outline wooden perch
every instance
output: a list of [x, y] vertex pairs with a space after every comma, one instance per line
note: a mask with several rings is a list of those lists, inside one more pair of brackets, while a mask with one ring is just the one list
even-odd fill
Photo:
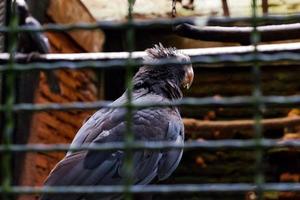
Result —
[[[184, 123], [188, 129], [195, 129], [200, 131], [203, 130], [218, 130], [223, 129], [221, 130], [232, 129], [252, 129], [254, 125], [254, 120], [243, 120], [221, 121], [206, 121], [187, 118], [184, 118]], [[300, 125], [300, 117], [286, 117], [282, 118], [266, 119], [261, 120], [261, 123], [264, 128], [268, 128], [271, 129], [276, 128], [280, 128], [290, 126]]]
[[[243, 131], [247, 132], [247, 135], [253, 137], [255, 133], [254, 133], [253, 129], [255, 122], [254, 120], [243, 120], [221, 121], [206, 121], [186, 118], [183, 119], [185, 127], [187, 134], [192, 133], [197, 133], [198, 138], [210, 139], [215, 138], [213, 139], [218, 139], [231, 138], [235, 132], [239, 132]], [[285, 118], [264, 119], [260, 121], [264, 129], [277, 129], [294, 126], [300, 125], [300, 117], [283, 117]], [[220, 135], [224, 133], [226, 135]]]
[[222, 0], [223, 15], [227, 17], [231, 16], [230, 15], [230, 13], [227, 0]]
[[[251, 35], [254, 27], [230, 27], [210, 26], [206, 26], [202, 28], [197, 27], [189, 24], [184, 23], [184, 24], [179, 25], [174, 28], [175, 33], [181, 36], [199, 40], [209, 41], [230, 42], [237, 42], [243, 44], [251, 44]], [[257, 29], [260, 35], [260, 42], [267, 42], [283, 40], [300, 39], [300, 23], [293, 23], [295, 24], [273, 25], [263, 26], [259, 26]]]
[[[101, 52], [97, 53], [87, 53], [65, 54], [52, 54], [38, 55], [30, 59], [31, 62], [47, 62], [64, 61], [68, 61], [77, 62], [85, 60], [97, 60], [101, 61], [114, 60], [124, 60], [128, 59], [129, 53], [127, 52]], [[252, 53], [255, 48], [251, 45], [245, 46], [219, 47], [208, 48], [186, 49], [180, 49], [181, 52], [183, 52], [191, 57], [204, 56], [212, 56], [233, 54], [236, 55], [242, 55], [248, 53]], [[265, 54], [269, 54], [293, 52], [300, 52], [300, 43], [294, 43], [273, 44], [263, 45], [258, 45], [257, 47], [258, 51]], [[28, 55], [24, 54], [17, 54], [15, 57], [17, 63], [28, 62]], [[132, 59], [142, 59], [147, 53], [143, 51], [136, 51], [132, 53]], [[0, 63], [7, 63], [11, 56], [7, 53], [0, 53]]]
[[264, 15], [268, 14], [268, 9], [269, 7], [268, 0], [262, 0], [262, 5], [263, 13]]

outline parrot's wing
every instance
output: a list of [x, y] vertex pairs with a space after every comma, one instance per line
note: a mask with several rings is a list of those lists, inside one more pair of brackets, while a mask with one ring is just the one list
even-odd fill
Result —
[[[172, 150], [164, 151], [162, 157], [163, 158], [159, 161], [158, 172], [158, 178], [159, 180], [163, 180], [169, 177], [177, 167], [181, 159], [183, 153], [183, 149], [174, 149]], [[173, 141], [176, 143], [174, 144], [183, 145], [184, 143], [184, 127], [181, 121], [170, 121], [169, 124], [167, 136], [167, 141]]]

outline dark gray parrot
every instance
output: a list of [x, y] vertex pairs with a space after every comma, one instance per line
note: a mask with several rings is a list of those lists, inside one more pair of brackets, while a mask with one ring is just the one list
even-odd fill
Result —
[[[39, 32], [23, 32], [18, 34], [18, 46], [17, 51], [21, 53], [25, 53], [29, 54], [28, 60], [29, 60], [37, 54], [45, 54], [50, 53], [50, 45], [47, 37], [43, 33]], [[19, 25], [22, 26], [36, 28], [40, 28], [41, 24], [30, 14], [28, 7], [25, 0], [15, 0], [18, 17], [19, 19]], [[60, 91], [57, 78], [53, 72], [45, 72], [47, 79], [47, 81], [52, 92], [59, 93]]]
[[[160, 44], [146, 50], [147, 55], [144, 59], [148, 61], [158, 62], [159, 59], [173, 57], [178, 60], [178, 65], [148, 66], [141, 66], [133, 78], [133, 85], [132, 102], [139, 104], [145, 104], [149, 103], [153, 104], [168, 103], [174, 100], [181, 99], [183, 95], [180, 88], [189, 88], [192, 83], [194, 75], [192, 65], [185, 63], [190, 63], [190, 58], [174, 48], [165, 48]], [[124, 181], [124, 175], [122, 169], [125, 154], [123, 150], [118, 150], [105, 152], [89, 151], [84, 150], [75, 152], [68, 152], [65, 157], [56, 166], [51, 172], [44, 184], [46, 186], [77, 186], [100, 185], [121, 185]], [[135, 109], [132, 114], [132, 129], [135, 141], [167, 141], [182, 144], [184, 143], [184, 126], [178, 109], [174, 106], [166, 107], [152, 107]], [[76, 135], [70, 147], [85, 145], [91, 145], [112, 142], [122, 142], [126, 133], [126, 108], [102, 108], [89, 118]], [[164, 150], [151, 150], [136, 150], [133, 154], [133, 165], [134, 169], [133, 174], [134, 184], [139, 185], [149, 184], [154, 180], [163, 180], [169, 177], [177, 167], [181, 159], [183, 153], [182, 149]], [[79, 200], [84, 199], [88, 200], [117, 199], [122, 199], [121, 195], [98, 195], [76, 194], [61, 195], [55, 194], [44, 194], [40, 200]], [[118, 106], [127, 102], [127, 91], [110, 105], [114, 106]]]

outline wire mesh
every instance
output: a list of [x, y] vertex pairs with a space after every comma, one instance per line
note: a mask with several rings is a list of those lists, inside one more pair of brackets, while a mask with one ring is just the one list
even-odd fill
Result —
[[[128, 51], [129, 53], [127, 62], [126, 74], [127, 100], [127, 104], [126, 109], [127, 107], [126, 122], [126, 129], [127, 131], [125, 135], [125, 151], [124, 170], [125, 174], [124, 178], [125, 178], [124, 184], [125, 188], [124, 199], [129, 200], [133, 199], [132, 198], [132, 193], [130, 192], [130, 188], [134, 183], [134, 177], [133, 152], [131, 147], [133, 142], [134, 142], [133, 127], [132, 118], [133, 114], [132, 99], [133, 84], [132, 83], [133, 72], [132, 59], [132, 53], [134, 50], [135, 43], [134, 38], [134, 29], [130, 26], [129, 26], [126, 32], [126, 39]], [[133, 6], [134, 0], [128, 0], [128, 23], [130, 24], [133, 20]]]
[[[260, 65], [257, 61], [253, 63], [253, 96], [255, 100], [254, 107], [254, 117], [255, 123], [254, 127], [255, 135], [255, 139], [257, 143], [261, 142], [262, 137], [262, 127], [261, 123], [263, 106], [264, 106], [261, 101], [262, 92], [261, 89], [261, 76]], [[264, 183], [263, 159], [263, 153], [262, 148], [258, 145], [257, 144], [255, 155], [256, 159], [255, 174], [254, 180], [257, 187], [256, 189], [257, 197], [258, 200], [262, 200], [263, 198], [263, 193], [262, 186]], [[260, 40], [260, 36], [258, 31], [257, 28], [257, 2], [256, 0], [252, 0], [252, 24], [253, 28], [251, 36], [251, 40], [252, 44], [254, 47], [253, 53], [254, 57], [254, 60], [256, 60], [257, 54], [258, 51], [257, 46]]]
[[[94, 24], [59, 25], [51, 24], [41, 28], [18, 27], [17, 15], [13, 11], [10, 19], [9, 26], [0, 26], [0, 32], [8, 33], [9, 54], [1, 57], [0, 73], [5, 73], [5, 86], [7, 94], [4, 105], [0, 105], [0, 110], [5, 116], [5, 126], [3, 134], [3, 142], [0, 146], [0, 150], [3, 154], [2, 161], [2, 171], [3, 181], [0, 190], [4, 200], [9, 199], [11, 194], [60, 193], [124, 193], [127, 200], [132, 199], [132, 194], [141, 193], [174, 193], [181, 192], [185, 193], [198, 192], [237, 192], [256, 191], [259, 199], [263, 199], [263, 191], [300, 191], [300, 185], [288, 183], [265, 183], [263, 171], [263, 149], [277, 147], [300, 147], [300, 141], [281, 141], [262, 138], [261, 113], [264, 106], [298, 106], [300, 102], [300, 96], [263, 96], [261, 89], [261, 75], [260, 68], [262, 64], [281, 61], [299, 63], [299, 48], [294, 52], [285, 52], [286, 47], [270, 54], [259, 50], [259, 34], [257, 30], [258, 24], [265, 21], [280, 22], [296, 21], [300, 19], [299, 15], [287, 16], [257, 16], [257, 0], [252, 0], [252, 18], [210, 18], [207, 23], [220, 23], [229, 24], [239, 21], [252, 22], [252, 48], [246, 52], [221, 55], [196, 55], [191, 58], [196, 67], [203, 67], [203, 64], [238, 63], [243, 63], [247, 67], [252, 66], [253, 72], [253, 96], [241, 96], [216, 99], [212, 97], [202, 98], [186, 98], [167, 104], [155, 104], [141, 105], [132, 103], [132, 84], [131, 80], [134, 67], [144, 64], [154, 65], [158, 63], [143, 63], [140, 58], [134, 56], [134, 33], [136, 28], [154, 28], [174, 25], [186, 22], [197, 24], [200, 18], [186, 18], [167, 20], [153, 20], [140, 22], [134, 21], [132, 13], [133, 0], [129, 0], [128, 15], [127, 23], [98, 22]], [[17, 112], [26, 111], [33, 112], [55, 110], [86, 109], [93, 109], [101, 107], [112, 107], [109, 101], [101, 101], [90, 103], [83, 103], [77, 102], [66, 104], [48, 104], [44, 105], [22, 104], [15, 104], [15, 90], [14, 84], [15, 74], [21, 71], [40, 70], [49, 70], [65, 68], [71, 69], [94, 68], [107, 68], [125, 65], [127, 71], [126, 75], [127, 97], [128, 101], [124, 106], [127, 110], [127, 131], [125, 143], [109, 143], [92, 146], [69, 147], [69, 145], [20, 145], [12, 144], [12, 137], [15, 124], [13, 114]], [[146, 186], [133, 185], [133, 173], [132, 154], [134, 149], [174, 149], [172, 148], [197, 149], [216, 149], [221, 148], [256, 149], [256, 172], [254, 183], [249, 184], [245, 183], [227, 184], [152, 185]], [[134, 108], [160, 106], [171, 106], [169, 105], [208, 106], [253, 106], [256, 136], [254, 140], [195, 141], [180, 145], [169, 142], [134, 142], [132, 131], [132, 113]], [[12, 152], [45, 152], [75, 150], [87, 150], [104, 151], [123, 149], [126, 153], [124, 169], [126, 173], [126, 180], [124, 186], [95, 186], [81, 187], [77, 186], [63, 187], [30, 187], [12, 186], [11, 166]], [[88, 30], [101, 29], [126, 29], [127, 54], [120, 60], [99, 61], [91, 55], [87, 61], [67, 59], [62, 61], [64, 57], [54, 59], [43, 57], [32, 63], [23, 63], [27, 55], [16, 55], [17, 33], [23, 32]], [[164, 59], [158, 64], [176, 64], [177, 61], [170, 59]], [[227, 67], [221, 65], [217, 67]]]
[[[5, 122], [3, 134], [3, 144], [4, 148], [8, 148], [12, 142], [14, 126], [14, 118], [12, 109], [15, 101], [15, 74], [11, 71], [14, 66], [14, 56], [16, 52], [17, 38], [17, 33], [8, 34], [8, 49], [10, 56], [8, 66], [8, 71], [5, 77], [5, 85], [4, 83], [6, 89], [7, 95], [5, 99], [5, 108], [4, 116]], [[2, 190], [3, 190], [2, 194], [4, 200], [9, 200], [9, 193], [11, 189], [12, 181], [12, 173], [11, 169], [12, 157], [12, 153], [7, 151], [2, 156]], [[18, 19], [15, 13], [15, 9], [12, 9], [12, 15], [9, 24], [10, 29], [14, 29], [18, 24]]]

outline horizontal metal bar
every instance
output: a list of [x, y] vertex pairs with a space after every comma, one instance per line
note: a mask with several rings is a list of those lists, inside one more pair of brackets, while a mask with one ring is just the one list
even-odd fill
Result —
[[197, 193], [220, 192], [243, 192], [259, 190], [266, 191], [300, 191], [300, 183], [267, 183], [261, 184], [259, 189], [255, 184], [251, 183], [213, 183], [211, 184], [191, 184], [157, 185], [145, 185], [123, 186], [118, 186], [114, 185], [110, 186], [105, 185], [97, 186], [61, 186], [45, 187], [13, 186], [6, 190], [0, 186], [0, 193], [19, 194], [35, 194], [39, 193], [56, 194], [78, 194], [82, 193], [89, 194], [96, 194], [121, 193], [128, 192], [136, 194], [145, 193], [176, 193], [180, 192], [187, 193]]
[[[13, 108], [11, 109], [15, 112], [26, 111], [38, 111], [36, 112], [43, 111], [51, 111], [60, 110], [64, 111], [73, 110], [91, 110], [98, 109], [106, 107], [113, 107], [117, 108], [118, 107], [126, 107], [126, 105], [119, 106], [115, 106], [109, 105], [113, 102], [111, 101], [97, 101], [93, 102], [82, 102], [62, 103], [53, 103], [37, 104], [25, 103], [15, 104]], [[4, 105], [0, 105], [0, 112], [4, 112], [6, 109]]]
[[[265, 65], [274, 63], [278, 65], [280, 61], [284, 64], [298, 63], [300, 60], [300, 43], [289, 43], [285, 44], [258, 45], [258, 52], [253, 56], [254, 46], [234, 47], [224, 47], [201, 49], [184, 49], [180, 50], [191, 57], [192, 63], [196, 63], [195, 67], [207, 67], [207, 65], [213, 65], [216, 67], [225, 67], [229, 65], [222, 65], [225, 63], [229, 63], [233, 66], [237, 66], [241, 67], [248, 66], [252, 66], [254, 62], [264, 62]], [[31, 59], [31, 62], [28, 62], [27, 55], [17, 54], [14, 61], [19, 63], [15, 63], [12, 70], [7, 64], [11, 58], [9, 54], [5, 53], [0, 54], [0, 72], [10, 71], [45, 70], [61, 69], [63, 68], [72, 69], [95, 68], [93, 69], [117, 67], [128, 65], [128, 52], [122, 52], [120, 53], [91, 53], [69, 54], [49, 54], [37, 56]], [[173, 58], [161, 59], [160, 62], [150, 62], [142, 61], [142, 58], [147, 54], [144, 52], [133, 52], [132, 57], [132, 65], [136, 66], [145, 65], [155, 65], [178, 64], [177, 60]], [[234, 63], [238, 65], [233, 65]]]
[[188, 23], [197, 24], [197, 21], [206, 21], [208, 18], [200, 17], [182, 17], [184, 18], [168, 19], [158, 19], [146, 20], [124, 21], [101, 21], [89, 23], [62, 24], [55, 24], [49, 23], [41, 27], [19, 26], [16, 28], [12, 28], [5, 26], [0, 26], [0, 33], [3, 32], [47, 32], [49, 31], [62, 32], [78, 30], [88, 30], [105, 29], [109, 29], [116, 30], [125, 29], [129, 27], [148, 29], [153, 28], [170, 27], [177, 24], [184, 23]]
[[[239, 22], [245, 22], [249, 23], [252, 19], [251, 17], [225, 17], [227, 18], [219, 17], [209, 17], [205, 16], [203, 17], [186, 17], [155, 19], [142, 20], [126, 21], [100, 21], [92, 23], [63, 24], [52, 24], [50, 23], [41, 27], [35, 27], [21, 26], [17, 28], [11, 28], [4, 26], [0, 26], [0, 32], [38, 32], [51, 31], [60, 32], [65, 31], [84, 30], [107, 29], [112, 29], [116, 30], [123, 29], [130, 27], [147, 29], [152, 28], [169, 27], [183, 23], [188, 23], [196, 25], [215, 24], [227, 24]], [[296, 22], [300, 20], [300, 14], [293, 14], [291, 15], [287, 15], [267, 16], [257, 17], [257, 22], [266, 21], [275, 23], [279, 23]]]
[[[217, 107], [239, 107], [252, 106], [259, 101], [251, 96], [237, 96], [235, 97], [221, 97], [217, 98], [213, 97], [197, 98], [185, 98], [168, 103], [155, 103], [147, 102], [142, 104], [140, 103], [135, 103], [120, 105], [111, 105], [112, 101], [81, 102], [63, 103], [32, 104], [26, 103], [15, 104], [12, 109], [14, 112], [29, 111], [33, 111], [37, 112], [44, 111], [65, 110], [63, 111], [72, 110], [90, 110], [99, 109], [104, 107], [113, 108], [126, 107], [131, 106], [135, 108], [159, 107], [172, 106], [194, 106]], [[300, 104], [300, 95], [296, 95], [292, 96], [263, 96], [258, 100], [261, 102], [266, 106], [280, 106], [284, 107], [299, 106]], [[6, 105], [0, 105], [0, 112], [6, 112]]]
[[0, 145], [0, 152], [42, 152], [65, 151], [74, 151], [87, 150], [100, 151], [117, 150], [129, 148], [138, 150], [143, 149], [149, 149], [153, 150], [162, 149], [211, 149], [211, 150], [223, 148], [230, 149], [254, 149], [259, 147], [267, 149], [269, 148], [288, 147], [300, 147], [300, 140], [284, 140], [266, 139], [262, 139], [258, 141], [254, 139], [244, 140], [231, 140], [216, 140], [194, 141], [188, 141], [183, 144], [177, 144], [173, 142], [158, 141], [152, 142], [144, 142], [138, 141], [134, 142], [128, 146], [122, 142], [116, 142], [97, 144], [89, 145], [89, 144], [78, 146], [71, 146], [67, 144], [53, 144], [49, 145], [43, 144], [12, 145]]

